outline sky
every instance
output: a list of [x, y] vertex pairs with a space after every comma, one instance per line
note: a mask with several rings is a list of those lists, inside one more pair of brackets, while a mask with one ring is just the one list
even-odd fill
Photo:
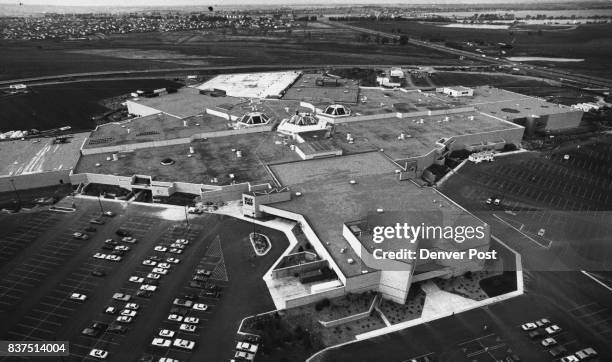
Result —
[[127, 6], [131, 7], [148, 6], [215, 6], [232, 5], [290, 5], [313, 4], [323, 4], [327, 5], [334, 4], [403, 4], [407, 5], [414, 4], [459, 4], [482, 3], [496, 3], [503, 4], [522, 3], [569, 2], [573, 0], [412, 0], [408, 1], [404, 0], [209, 0], [104, 0], [0, 0], [0, 4], [15, 4], [34, 5], [38, 4], [45, 5], [74, 6]]

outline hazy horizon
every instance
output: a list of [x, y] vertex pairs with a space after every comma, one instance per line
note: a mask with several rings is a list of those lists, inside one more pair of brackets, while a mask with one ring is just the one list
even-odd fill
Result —
[[362, 5], [399, 5], [403, 6], [418, 5], [445, 5], [496, 4], [500, 5], [550, 3], [581, 3], [585, 2], [596, 3], [605, 3], [608, 1], [602, 0], [485, 0], [417, 0], [409, 4], [400, 1], [378, 0], [357, 1], [353, 0], [332, 0], [328, 1], [318, 0], [215, 0], [211, 1], [201, 0], [131, 0], [127, 2], [124, 0], [107, 0], [102, 4], [97, 0], [0, 0], [0, 4], [5, 5], [17, 5], [21, 4], [35, 6], [56, 6], [119, 7], [149, 7], [200, 6], [273, 5]]

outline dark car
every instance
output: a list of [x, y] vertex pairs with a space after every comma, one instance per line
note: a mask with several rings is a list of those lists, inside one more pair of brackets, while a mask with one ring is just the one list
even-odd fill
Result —
[[102, 249], [108, 250], [112, 250], [110, 251], [114, 250], [114, 247], [111, 245], [106, 244], [102, 246]]
[[544, 336], [542, 332], [538, 330], [533, 331], [529, 332], [528, 336], [532, 339], [542, 339]]
[[190, 281], [189, 286], [193, 288], [204, 288], [205, 285], [206, 284], [200, 281]]
[[131, 232], [127, 230], [123, 229], [118, 229], [115, 233], [119, 236], [124, 237], [131, 236]]
[[91, 275], [99, 277], [102, 277], [106, 275], [105, 271], [96, 269], [91, 271]]
[[84, 229], [87, 232], [95, 232], [98, 230], [95, 227], [89, 226]]
[[220, 293], [216, 291], [204, 290], [200, 292], [200, 297], [217, 298], [221, 297], [220, 296]]
[[148, 259], [152, 261], [160, 262], [164, 259], [162, 257], [155, 255], [153, 256], [149, 256]]
[[184, 299], [194, 301], [198, 299], [198, 296], [194, 294], [187, 294], [183, 295], [183, 297]]
[[195, 281], [199, 281], [203, 282], [207, 280], [208, 278], [202, 275], [196, 275], [191, 278]]
[[151, 279], [146, 279], [144, 283], [145, 284], [150, 285], [159, 286], [159, 280]]
[[144, 298], [150, 298], [152, 296], [151, 292], [146, 291], [142, 290], [139, 290], [136, 294], [136, 296]]
[[128, 330], [128, 328], [120, 325], [111, 325], [107, 330], [108, 333], [123, 334], [125, 334]]
[[170, 314], [177, 314], [183, 316], [185, 316], [188, 312], [188, 310], [183, 308], [178, 307], [174, 306], [176, 307], [172, 307], [170, 311]]
[[92, 337], [96, 338], [100, 336], [102, 333], [102, 331], [98, 329], [90, 328], [89, 327], [82, 330], [81, 334]]
[[553, 357], [557, 357], [567, 352], [566, 348], [561, 345], [559, 345], [555, 347], [550, 349], [549, 352], [552, 356]]
[[103, 331], [107, 330], [108, 326], [108, 324], [97, 322], [96, 322], [90, 327], [97, 330]]

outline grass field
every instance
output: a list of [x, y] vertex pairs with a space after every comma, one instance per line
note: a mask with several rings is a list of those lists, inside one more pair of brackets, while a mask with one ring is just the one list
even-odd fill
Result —
[[584, 58], [585, 62], [567, 63], [539, 63], [552, 67], [557, 67], [588, 74], [612, 77], [612, 72], [609, 60], [612, 55], [612, 24], [603, 24], [581, 25], [575, 29], [562, 31], [544, 30], [540, 33], [536, 32], [505, 30], [454, 28], [448, 28], [442, 27], [435, 23], [424, 23], [413, 21], [367, 21], [352, 22], [353, 25], [382, 31], [391, 32], [391, 29], [401, 29], [401, 32], [413, 38], [427, 40], [435, 39], [445, 42], [484, 42], [493, 44], [500, 43], [513, 43], [514, 47], [506, 56], [531, 56]]
[[291, 35], [286, 34], [265, 36], [227, 35], [194, 31], [184, 32], [123, 34], [111, 35], [102, 40], [80, 41], [60, 41], [0, 42], [2, 53], [0, 60], [0, 79], [59, 74], [132, 69], [138, 70], [207, 65], [217, 66], [228, 65], [346, 64], [456, 64], [457, 60], [444, 54], [411, 46], [365, 44], [356, 42], [356, 34], [345, 29], [330, 28], [314, 28], [308, 38], [302, 31]]

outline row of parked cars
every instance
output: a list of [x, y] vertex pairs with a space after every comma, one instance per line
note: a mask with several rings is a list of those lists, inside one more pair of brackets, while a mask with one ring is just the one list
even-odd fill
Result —
[[531, 339], [540, 341], [540, 345], [548, 350], [551, 356], [555, 358], [560, 358], [560, 362], [577, 362], [591, 359], [596, 357], [597, 353], [594, 349], [590, 347], [579, 350], [571, 354], [567, 354], [567, 349], [561, 344], [557, 340], [554, 336], [562, 332], [562, 328], [556, 324], [552, 324], [549, 319], [543, 318], [532, 322], [528, 322], [521, 325], [522, 330], [526, 331]]

